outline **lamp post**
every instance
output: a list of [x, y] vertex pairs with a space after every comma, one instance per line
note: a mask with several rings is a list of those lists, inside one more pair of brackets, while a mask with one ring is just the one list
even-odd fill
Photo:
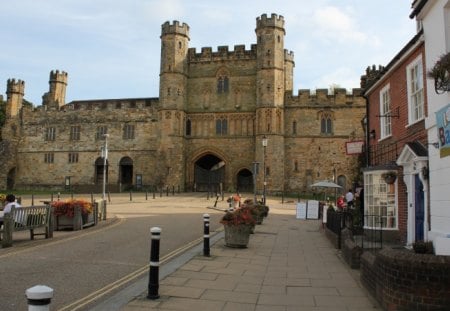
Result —
[[263, 151], [263, 204], [266, 205], [266, 149], [268, 142], [268, 140], [266, 136], [264, 135], [262, 139]]
[[257, 199], [257, 193], [256, 195], [257, 189], [256, 184], [258, 172], [259, 162], [253, 162], [253, 176], [254, 194], [254, 202], [256, 205]]
[[106, 179], [107, 169], [106, 171], [107, 166], [108, 148], [108, 140], [109, 134], [104, 134], [105, 143], [103, 148], [102, 151], [102, 156], [104, 160], [103, 171], [103, 184], [102, 199], [105, 200], [106, 198]]

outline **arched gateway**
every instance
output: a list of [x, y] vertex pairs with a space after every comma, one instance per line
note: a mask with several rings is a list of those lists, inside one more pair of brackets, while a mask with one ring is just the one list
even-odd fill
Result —
[[218, 157], [212, 154], [206, 154], [197, 160], [194, 165], [194, 191], [220, 191], [220, 184], [224, 184], [225, 168], [225, 162]]

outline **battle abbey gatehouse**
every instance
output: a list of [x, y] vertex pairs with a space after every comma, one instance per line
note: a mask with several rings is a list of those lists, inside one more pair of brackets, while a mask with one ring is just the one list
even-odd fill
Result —
[[[56, 70], [50, 73], [49, 88], [40, 106], [24, 106], [25, 82], [16, 78], [7, 81], [6, 98], [6, 122], [1, 131], [0, 156], [0, 189], [70, 188], [75, 191], [100, 191], [105, 171], [108, 190], [112, 191], [159, 186], [179, 187], [183, 191], [205, 191], [210, 187], [222, 186], [225, 191], [253, 191], [255, 183], [258, 190], [263, 188], [263, 172], [265, 171], [268, 192], [283, 191], [307, 191], [313, 182], [332, 178], [347, 189], [358, 176], [358, 156], [347, 153], [348, 143], [363, 140], [364, 133], [361, 121], [365, 114], [365, 101], [359, 88], [348, 92], [342, 88], [293, 91], [294, 54], [284, 48], [285, 22], [283, 16], [263, 14], [256, 19], [256, 43], [246, 50], [245, 45], [219, 46], [216, 51], [206, 46], [198, 50], [189, 47], [190, 30], [188, 24], [176, 22], [163, 24], [161, 30], [161, 52], [159, 97], [115, 99], [101, 99], [66, 102], [65, 96], [68, 83], [68, 73]], [[108, 152], [105, 170], [102, 149], [107, 141]], [[259, 162], [259, 172], [254, 179], [254, 162]]]

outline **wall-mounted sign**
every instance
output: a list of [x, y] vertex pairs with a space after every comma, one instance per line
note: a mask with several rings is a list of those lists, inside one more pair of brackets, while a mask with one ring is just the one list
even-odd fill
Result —
[[436, 112], [436, 116], [437, 130], [439, 144], [440, 154], [440, 158], [445, 157], [450, 155], [450, 104], [447, 105]]
[[346, 154], [348, 155], [361, 154], [363, 151], [364, 141], [360, 140], [362, 141], [356, 141], [346, 142]]

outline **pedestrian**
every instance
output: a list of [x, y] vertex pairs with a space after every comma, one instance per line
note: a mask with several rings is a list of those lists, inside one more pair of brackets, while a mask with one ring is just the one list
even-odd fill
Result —
[[348, 210], [349, 209], [353, 208], [353, 203], [354, 197], [353, 193], [351, 189], [349, 189], [345, 196], [346, 201], [347, 205]]
[[[20, 204], [16, 202], [16, 197], [12, 194], [8, 194], [5, 199], [5, 202], [6, 204], [3, 209], [3, 215], [0, 219], [0, 226], [3, 225], [3, 218], [4, 214], [9, 213], [10, 213], [12, 208], [18, 208], [22, 206]], [[16, 216], [15, 222], [19, 223], [23, 223], [23, 220], [22, 220], [17, 217], [20, 217], [17, 213]]]
[[340, 195], [337, 200], [337, 206], [339, 211], [343, 211], [345, 207], [344, 196], [342, 195]]
[[240, 197], [239, 192], [238, 192], [234, 195], [233, 196], [233, 206], [235, 209], [239, 207], [240, 207], [241, 201], [241, 195]]

